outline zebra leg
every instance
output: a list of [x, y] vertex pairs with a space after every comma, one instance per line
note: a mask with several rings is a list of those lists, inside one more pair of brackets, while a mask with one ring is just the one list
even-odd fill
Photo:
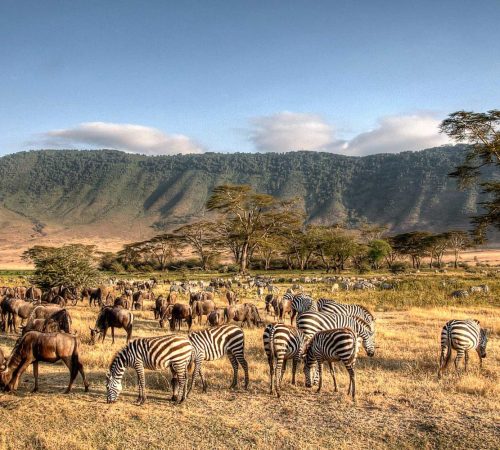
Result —
[[248, 364], [243, 354], [242, 352], [242, 354], [237, 356], [237, 360], [243, 369], [244, 373], [244, 389], [246, 390], [248, 389], [249, 379], [249, 375]]
[[145, 377], [144, 368], [142, 363], [138, 362], [139, 363], [136, 363], [134, 367], [136, 371], [138, 379], [138, 385], [139, 393], [138, 398], [136, 402], [137, 405], [141, 405], [145, 403], [146, 399], [145, 390]]
[[284, 355], [280, 354], [277, 355], [275, 374], [275, 378], [276, 392], [278, 399], [280, 396], [280, 391], [283, 374], [286, 368], [286, 360], [284, 360]]
[[179, 404], [185, 400], [187, 392], [187, 385], [186, 381], [187, 377], [187, 363], [176, 364], [176, 365], [172, 367], [172, 371], [176, 372], [178, 383], [178, 390], [179, 394], [177, 397], [176, 403]]
[[292, 361], [292, 385], [295, 385], [296, 383], [296, 373], [297, 367], [300, 361], [300, 359], [296, 357], [294, 357]]
[[202, 381], [203, 390], [205, 393], [205, 389], [203, 377], [201, 373], [201, 364], [202, 362], [201, 355], [196, 355], [195, 357], [194, 364], [194, 368], [190, 382], [189, 380], [188, 395], [189, 395], [195, 382], [199, 374]]
[[318, 382], [318, 386], [317, 393], [321, 393], [320, 392], [322, 388], [322, 378], [323, 363], [322, 361], [318, 361], [317, 365], [318, 371], [318, 375], [319, 379]]
[[233, 379], [232, 383], [230, 386], [231, 390], [232, 389], [236, 388], [238, 384], [238, 363], [236, 358], [233, 353], [229, 353], [228, 356], [230, 360], [233, 370]]
[[352, 393], [352, 398], [354, 402], [355, 398], [355, 376], [354, 367], [352, 366], [348, 367], [346, 367], [349, 373], [350, 381], [349, 385], [348, 394]]
[[451, 359], [451, 347], [450, 345], [447, 349], [446, 355], [444, 354], [445, 350], [446, 347], [442, 347], [441, 352], [440, 363], [440, 367], [438, 373], [438, 379], [442, 378], [442, 374], [447, 367]]
[[270, 351], [269, 354], [267, 356], [269, 368], [270, 380], [270, 389], [269, 394], [272, 394], [273, 392], [273, 385], [274, 379], [273, 381], [274, 371], [274, 359]]
[[454, 362], [455, 368], [457, 372], [459, 371], [459, 367], [460, 361], [464, 355], [464, 351], [462, 350], [457, 350], [457, 355]]
[[338, 392], [334, 365], [332, 361], [328, 361], [329, 369], [333, 379], [334, 385], [334, 392]]

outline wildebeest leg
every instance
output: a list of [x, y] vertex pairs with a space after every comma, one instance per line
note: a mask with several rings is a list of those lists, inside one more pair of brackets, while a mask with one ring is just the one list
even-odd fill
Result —
[[75, 365], [77, 366], [78, 370], [81, 375], [85, 388], [85, 392], [88, 392], [89, 390], [89, 382], [87, 381], [83, 366], [83, 365], [80, 361], [78, 355], [75, 359], [74, 364]]
[[131, 338], [132, 334], [132, 324], [131, 324], [127, 327], [126, 332], [127, 330], [127, 338], [126, 343], [128, 344]]
[[114, 328], [112, 325], [111, 330], [112, 340], [112, 344], [114, 344]]
[[33, 393], [38, 392], [38, 378], [39, 370], [38, 372], [39, 367], [38, 366], [38, 361], [34, 361], [33, 364], [33, 369], [34, 383], [34, 387], [32, 391]]
[[18, 367], [15, 372], [13, 377], [9, 384], [7, 385], [5, 390], [8, 391], [16, 391], [18, 387], [19, 381], [21, 376], [32, 362], [31, 358], [27, 358], [22, 360], [22, 362]]
[[102, 331], [102, 342], [104, 343], [105, 338], [107, 333], [107, 329], [109, 328], [105, 327]]
[[71, 356], [72, 357], [67, 357], [61, 358], [66, 366], [67, 366], [70, 372], [70, 379], [69, 384], [67, 388], [64, 392], [64, 394], [66, 394], [70, 393], [73, 384], [78, 374], [78, 366], [75, 362], [73, 357]]

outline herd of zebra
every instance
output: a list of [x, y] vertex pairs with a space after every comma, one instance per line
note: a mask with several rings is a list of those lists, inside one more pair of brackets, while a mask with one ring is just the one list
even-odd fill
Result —
[[[282, 299], [290, 303], [296, 319], [296, 327], [279, 322], [267, 325], [263, 333], [263, 344], [269, 365], [270, 383], [270, 392], [280, 396], [281, 383], [288, 359], [292, 361], [292, 384], [295, 384], [297, 366], [304, 360], [305, 387], [316, 385], [319, 393], [323, 382], [322, 375], [323, 363], [327, 361], [334, 385], [334, 390], [337, 391], [334, 363], [340, 361], [349, 373], [348, 395], [355, 399], [356, 387], [355, 366], [360, 345], [371, 358], [375, 353], [375, 318], [371, 312], [361, 305], [340, 303], [329, 299], [314, 300], [306, 295], [295, 295], [286, 293]], [[173, 334], [161, 337], [139, 338], [131, 342], [117, 354], [112, 362], [106, 378], [107, 402], [112, 403], [116, 401], [122, 388], [122, 379], [127, 366], [137, 371], [139, 395], [137, 403], [142, 404], [146, 401], [144, 369], [157, 370], [170, 368], [172, 372], [172, 400], [179, 403], [186, 399], [195, 381], [199, 376], [204, 390], [208, 389], [202, 371], [202, 361], [213, 361], [227, 355], [233, 368], [232, 388], [237, 387], [239, 366], [243, 368], [246, 388], [249, 382], [248, 364], [245, 358], [245, 335], [241, 328], [233, 324], [225, 324], [183, 335]], [[466, 370], [469, 350], [476, 350], [481, 361], [486, 355], [487, 331], [482, 328], [477, 320], [450, 320], [442, 330], [439, 378], [450, 361], [452, 349], [456, 350], [455, 368], [464, 356]], [[189, 379], [189, 367], [193, 372]]]

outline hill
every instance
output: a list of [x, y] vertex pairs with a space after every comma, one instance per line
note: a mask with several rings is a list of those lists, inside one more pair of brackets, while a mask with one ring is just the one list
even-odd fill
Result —
[[55, 244], [73, 240], [93, 242], [106, 249], [117, 249], [123, 242], [150, 237], [158, 230], [172, 228], [194, 219], [201, 213], [213, 187], [223, 183], [251, 183], [257, 190], [283, 198], [299, 197], [310, 221], [324, 223], [341, 221], [354, 222], [362, 220], [388, 225], [393, 232], [417, 229], [439, 230], [468, 227], [468, 215], [476, 213], [477, 190], [458, 191], [454, 180], [448, 179], [447, 174], [462, 160], [465, 148], [456, 146], [436, 148], [415, 152], [354, 157], [315, 152], [304, 152], [253, 154], [245, 153], [223, 154], [212, 153], [155, 157], [130, 154], [112, 150], [81, 151], [71, 150], [47, 150], [15, 153], [0, 158], [0, 253], [17, 255], [26, 247], [35, 243]]

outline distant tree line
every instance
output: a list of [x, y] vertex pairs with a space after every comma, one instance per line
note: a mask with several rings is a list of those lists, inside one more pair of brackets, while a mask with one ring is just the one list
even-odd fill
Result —
[[442, 267], [444, 252], [454, 252], [454, 267], [458, 266], [460, 252], [473, 245], [468, 233], [460, 230], [435, 233], [416, 231], [389, 236], [385, 227], [367, 224], [352, 229], [344, 224], [318, 225], [305, 223], [305, 215], [294, 200], [283, 201], [266, 194], [258, 194], [248, 185], [223, 185], [215, 188], [207, 203], [207, 216], [201, 220], [181, 227], [170, 233], [159, 234], [151, 239], [126, 245], [118, 254], [107, 253], [102, 256], [101, 265], [103, 269], [115, 271], [134, 270], [161, 270], [187, 267], [207, 270], [220, 267], [222, 261], [231, 258], [237, 271], [245, 273], [251, 268], [268, 269], [307, 269], [320, 268], [328, 272], [340, 272], [350, 267], [361, 272], [386, 267], [391, 270], [400, 270], [408, 261], [415, 270], [421, 268], [423, 258], [429, 258], [429, 267]]

